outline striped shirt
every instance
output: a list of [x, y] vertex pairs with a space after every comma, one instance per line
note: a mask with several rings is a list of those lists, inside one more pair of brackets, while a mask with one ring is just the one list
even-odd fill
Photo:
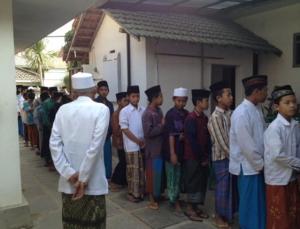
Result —
[[222, 160], [226, 158], [229, 158], [229, 136], [230, 124], [231, 110], [227, 111], [224, 110], [217, 106], [209, 119], [208, 125], [208, 129], [210, 133], [211, 137], [212, 147], [212, 161]]

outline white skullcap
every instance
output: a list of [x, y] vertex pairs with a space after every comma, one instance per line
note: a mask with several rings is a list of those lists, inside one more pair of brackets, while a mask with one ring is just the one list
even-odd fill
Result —
[[180, 88], [182, 87], [178, 88], [175, 88], [174, 91], [173, 96], [176, 97], [188, 97], [188, 89], [184, 88]]
[[89, 73], [79, 72], [73, 75], [72, 76], [72, 88], [76, 90], [92, 88], [95, 87], [95, 82], [94, 82], [92, 74]]

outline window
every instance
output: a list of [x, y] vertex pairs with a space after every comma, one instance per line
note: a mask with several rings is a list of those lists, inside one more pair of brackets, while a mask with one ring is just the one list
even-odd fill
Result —
[[294, 33], [293, 50], [293, 67], [300, 67], [300, 33], [296, 33], [295, 35]]

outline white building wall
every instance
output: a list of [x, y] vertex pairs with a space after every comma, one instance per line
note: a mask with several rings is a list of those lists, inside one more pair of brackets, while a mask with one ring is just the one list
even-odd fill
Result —
[[[226, 65], [231, 65], [236, 66], [236, 104], [239, 104], [242, 100], [244, 96], [243, 92], [243, 87], [241, 81], [242, 79], [251, 75], [252, 73], [252, 51], [247, 49], [240, 49], [231, 47], [209, 46], [204, 44], [203, 55], [204, 56], [203, 69], [201, 69], [201, 58], [198, 57], [200, 68], [199, 76], [193, 74], [193, 77], [199, 77], [200, 80], [193, 79], [189, 79], [190, 75], [183, 75], [181, 80], [177, 80], [177, 87], [184, 85], [189, 85], [190, 81], [200, 83], [193, 83], [193, 88], [188, 88], [190, 89], [203, 87], [208, 88], [211, 83], [211, 68], [213, 64]], [[148, 39], [147, 42], [147, 87], [155, 85], [159, 83], [159, 72], [158, 68], [159, 64], [158, 62], [160, 58], [158, 54], [165, 54], [190, 56], [201, 56], [201, 45], [197, 44], [183, 42], [179, 42], [166, 40]], [[190, 67], [194, 65], [192, 61], [184, 67], [185, 69], [180, 69], [181, 72], [188, 72]], [[170, 88], [168, 91], [164, 91], [165, 98], [168, 97], [172, 97], [173, 92]], [[176, 68], [176, 62], [174, 65], [170, 65], [169, 68]], [[170, 84], [172, 81], [174, 76], [170, 75]], [[188, 107], [192, 107], [190, 98]], [[186, 57], [181, 57], [184, 62]], [[170, 103], [168, 99], [164, 99]], [[203, 73], [203, 78], [200, 77]]]
[[[116, 53], [120, 53], [120, 58], [121, 78], [120, 87], [123, 91], [127, 89], [127, 56], [126, 37], [126, 33], [119, 33], [120, 26], [110, 17], [106, 15], [103, 20], [102, 24], [96, 36], [89, 55], [90, 65], [89, 69], [93, 70], [91, 73], [95, 76], [96, 80], [105, 79], [105, 77], [103, 74], [104, 71], [103, 58], [111, 52], [109, 51], [115, 50]], [[97, 68], [97, 72], [94, 71], [95, 67]], [[118, 93], [112, 91], [110, 93]]]
[[259, 73], [266, 74], [269, 76], [270, 91], [274, 85], [280, 85], [291, 84], [294, 88], [297, 94], [298, 100], [300, 100], [300, 68], [293, 68], [293, 33], [300, 33], [300, 3], [285, 7], [260, 13], [253, 15], [237, 19], [237, 22], [255, 33], [259, 36], [267, 40], [278, 48], [283, 52], [282, 56], [278, 57], [271, 54], [264, 54], [259, 56]]

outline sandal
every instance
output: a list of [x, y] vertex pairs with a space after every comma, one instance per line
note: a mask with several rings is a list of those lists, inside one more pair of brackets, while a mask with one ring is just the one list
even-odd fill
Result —
[[131, 195], [129, 195], [128, 193], [127, 198], [130, 202], [136, 203], [140, 202], [140, 199], [136, 198]]
[[184, 212], [185, 215], [192, 221], [203, 222], [202, 218], [199, 217], [196, 213], [192, 213]]
[[159, 205], [156, 203], [149, 203], [148, 206], [148, 208], [154, 210], [158, 210], [159, 209]]
[[210, 216], [206, 213], [205, 213], [200, 209], [196, 209], [195, 211], [198, 216], [203, 219], [208, 219], [209, 217]]

